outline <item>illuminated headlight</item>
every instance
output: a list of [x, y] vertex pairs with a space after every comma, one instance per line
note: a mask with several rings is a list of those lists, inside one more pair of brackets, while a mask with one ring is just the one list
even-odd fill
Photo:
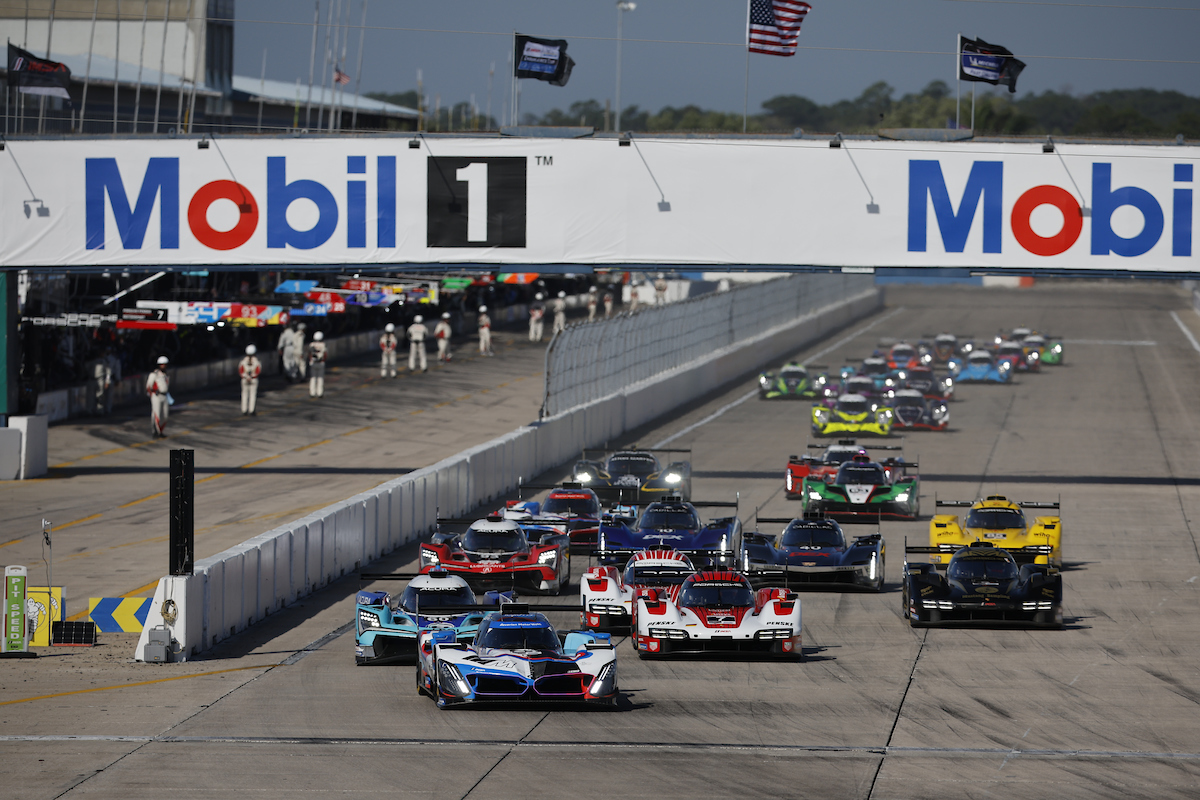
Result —
[[811, 491], [808, 494], [810, 500], [821, 500], [821, 495], [819, 492]]
[[899, 373], [898, 371], [898, 378], [902, 380], [906, 379], [908, 374], [904, 371], [900, 371]]
[[676, 639], [685, 639], [689, 638], [687, 631], [681, 629], [669, 628], [655, 628], [653, 627], [648, 630], [648, 636], [652, 638], [667, 639], [667, 638]]
[[667, 483], [673, 484], [677, 484], [681, 482], [682, 476], [673, 472], [666, 475], [664, 479]]
[[575, 479], [577, 482], [584, 483], [590, 482], [593, 478], [592, 474], [585, 472], [580, 472], [575, 474]]
[[1037, 360], [1040, 358], [1040, 354], [1036, 351], [1031, 351], [1027, 357], [1030, 360]]
[[893, 386], [895, 385], [895, 381], [891, 378], [887, 378], [884, 382], [886, 386]]
[[910, 496], [908, 492], [901, 492], [896, 496], [895, 500], [898, 502], [906, 502]]
[[949, 377], [948, 376], [945, 380], [945, 385], [948, 387], [953, 386], [953, 379]]
[[962, 349], [964, 353], [968, 353], [973, 350], [973, 346], [970, 342], [963, 345]]
[[792, 627], [777, 627], [754, 632], [754, 638], [759, 640], [768, 639], [787, 639], [792, 637]]
[[826, 376], [822, 375], [816, 379], [817, 385], [824, 385], [827, 381]]
[[544, 565], [555, 565], [557, 558], [557, 551], [547, 551], [540, 554], [538, 558], [538, 563]]
[[819, 421], [825, 421], [828, 417], [828, 411], [823, 408], [817, 408], [814, 412], [814, 417]]
[[872, 402], [871, 407], [871, 411], [874, 412], [878, 410], [879, 408], [878, 404]]
[[759, 378], [760, 385], [765, 388], [770, 385], [770, 380], [764, 375]]
[[954, 605], [952, 601], [938, 600], [924, 600], [922, 602], [924, 609], [931, 609], [948, 610], [953, 609]]
[[921, 359], [922, 363], [928, 364], [933, 361], [933, 356], [927, 352], [926, 354], [922, 355]]
[[593, 696], [604, 696], [612, 693], [616, 686], [616, 666], [615, 662], [611, 662], [602, 668], [590, 686], [589, 691]]
[[946, 416], [948, 410], [945, 405], [939, 405], [934, 407], [932, 411], [932, 416], [936, 419], [940, 419]]
[[371, 628], [377, 628], [382, 627], [379, 616], [374, 613], [360, 610], [358, 614], [360, 626], [361, 629], [365, 630]]
[[440, 563], [440, 560], [436, 552], [431, 550], [422, 549], [420, 553], [421, 561], [423, 565], [436, 565]]
[[469, 686], [455, 665], [442, 661], [440, 665], [441, 675], [440, 688], [445, 691], [460, 697], [467, 697], [471, 694]]
[[1055, 344], [1052, 349], [1055, 353], [1061, 353], [1063, 348], [1061, 344]]
[[793, 487], [793, 477], [790, 471], [785, 474], [786, 488], [789, 492]]
[[889, 399], [893, 399], [895, 396], [895, 391], [893, 390], [887, 390], [886, 395]]
[[1027, 601], [1022, 603], [1022, 610], [1028, 611], [1043, 610], [1050, 610], [1052, 607], [1052, 603], [1048, 601]]
[[888, 409], [884, 409], [879, 411], [876, 417], [878, 424], [882, 425], [887, 423], [891, 419], [891, 414]]
[[1007, 370], [1011, 368], [1011, 362], [1007, 361], [1000, 362], [999, 369], [1002, 370]]

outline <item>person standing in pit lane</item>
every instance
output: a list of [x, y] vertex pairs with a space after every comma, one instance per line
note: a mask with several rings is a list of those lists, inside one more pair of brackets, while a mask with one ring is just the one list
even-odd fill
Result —
[[307, 374], [307, 360], [306, 356], [307, 350], [305, 341], [306, 333], [306, 323], [299, 322], [293, 334], [293, 340], [295, 365], [297, 374], [296, 381], [301, 381], [305, 379]]
[[396, 378], [396, 351], [399, 343], [394, 333], [395, 327], [392, 322], [385, 325], [385, 331], [379, 341], [381, 352], [381, 377]]
[[603, 298], [604, 310], [604, 315], [606, 319], [611, 318], [614, 304], [614, 297], [610, 288], [604, 292]]
[[529, 340], [535, 342], [541, 342], [544, 334], [544, 318], [546, 311], [543, 293], [537, 293], [533, 304], [531, 304], [529, 314]]
[[97, 354], [95, 358], [87, 362], [84, 367], [84, 371], [87, 383], [88, 414], [98, 416], [105, 412], [106, 404], [111, 407], [112, 372], [108, 361], [102, 354]]
[[565, 291], [560, 291], [555, 299], [552, 303], [552, 308], [554, 316], [552, 332], [552, 336], [557, 334], [565, 329], [566, 319], [566, 303], [565, 299], [566, 295]]
[[146, 391], [151, 401], [151, 412], [152, 434], [156, 439], [165, 437], [165, 427], [169, 414], [169, 403], [168, 399], [169, 385], [169, 379], [165, 371], [169, 359], [165, 356], [160, 356], [157, 360], [156, 368], [147, 376]]
[[239, 362], [238, 369], [241, 380], [241, 414], [246, 415], [256, 415], [256, 402], [259, 380], [262, 370], [262, 364], [256, 356], [257, 349], [255, 345], [248, 345], [245, 351], [245, 357]]
[[103, 413], [107, 415], [111, 414], [114, 395], [116, 394], [116, 389], [120, 384], [122, 380], [122, 367], [121, 362], [111, 346], [105, 348], [104, 355], [105, 361], [109, 367], [110, 375], [110, 388], [105, 392], [103, 408]]
[[477, 321], [479, 340], [479, 351], [481, 355], [488, 356], [494, 356], [491, 344], [491, 322], [490, 318], [487, 314], [487, 306], [482, 304], [479, 308], [479, 313]]
[[437, 343], [438, 357], [439, 363], [445, 364], [450, 361], [450, 354], [449, 347], [452, 331], [449, 320], [451, 316], [449, 312], [443, 312], [439, 321], [436, 325], [434, 331], [434, 335]]
[[656, 296], [656, 304], [661, 306], [666, 304], [666, 295], [668, 288], [668, 284], [663, 273], [659, 273], [654, 285]]
[[416, 365], [419, 361], [421, 372], [427, 371], [427, 357], [424, 343], [429, 330], [423, 323], [422, 315], [416, 315], [412, 324], [407, 331], [407, 335], [410, 341], [410, 348], [408, 364], [410, 372], [416, 371]]
[[307, 347], [307, 357], [310, 397], [317, 398], [323, 398], [325, 370], [328, 352], [324, 340], [323, 332], [316, 331], [312, 340]]
[[587, 301], [588, 319], [589, 323], [595, 321], [598, 305], [598, 289], [594, 286], [589, 288]]

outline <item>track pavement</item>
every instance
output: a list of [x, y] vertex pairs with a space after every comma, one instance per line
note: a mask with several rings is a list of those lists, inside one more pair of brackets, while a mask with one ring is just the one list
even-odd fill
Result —
[[[297, 796], [338, 793], [358, 797], [521, 798], [548, 793], [564, 797], [812, 797], [816, 798], [1113, 797], [1191, 798], [1200, 795], [1198, 612], [1200, 489], [1194, 459], [1200, 436], [1200, 358], [1169, 312], [1191, 324], [1186, 296], [1168, 285], [1060, 283], [1020, 291], [955, 288], [889, 289], [889, 320], [820, 359], [831, 366], [869, 350], [880, 335], [914, 337], [943, 330], [983, 335], [1022, 323], [1067, 336], [1067, 363], [1007, 387], [965, 386], [951, 408], [953, 432], [909, 435], [904, 448], [922, 463], [924, 514], [931, 513], [933, 496], [969, 499], [986, 490], [1030, 500], [1063, 499], [1067, 629], [1063, 630], [911, 630], [901, 617], [898, 583], [904, 538], [923, 540], [928, 522], [882, 524], [888, 546], [887, 589], [883, 594], [804, 592], [805, 658], [801, 663], [717, 658], [642, 662], [623, 639], [619, 648], [622, 700], [616, 713], [535, 708], [438, 710], [414, 693], [411, 667], [355, 668], [349, 629], [356, 583], [346, 579], [224, 644], [205, 661], [166, 666], [128, 664], [125, 644], [5, 667], [0, 687], [0, 780], [20, 797]], [[674, 446], [692, 446], [696, 497], [724, 499], [741, 492], [741, 517], [786, 515], [796, 508], [782, 497], [783, 461], [810, 439], [806, 404], [749, 400], [712, 416], [752, 388], [743, 383], [629, 437], [629, 441], [658, 441], [684, 431]], [[379, 566], [396, 570], [411, 566], [411, 549]]]

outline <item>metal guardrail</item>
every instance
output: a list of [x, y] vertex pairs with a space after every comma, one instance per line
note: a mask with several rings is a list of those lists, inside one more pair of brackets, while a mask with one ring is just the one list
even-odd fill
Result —
[[829, 273], [793, 275], [618, 316], [611, 319], [571, 325], [554, 337], [547, 351], [542, 419], [616, 393], [637, 383], [763, 333], [871, 289], [874, 284], [872, 275]]

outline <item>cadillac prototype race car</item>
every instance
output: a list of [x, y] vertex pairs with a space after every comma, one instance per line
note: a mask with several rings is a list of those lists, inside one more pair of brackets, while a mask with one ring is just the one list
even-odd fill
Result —
[[1011, 364], [1006, 361], [997, 362], [991, 352], [980, 348], [969, 353], [964, 362], [950, 361], [950, 367], [955, 379], [959, 384], [966, 383], [997, 383], [1006, 384], [1011, 382], [1013, 371]]
[[871, 401], [862, 395], [854, 394], [844, 394], [838, 398], [837, 405], [833, 408], [828, 408], [822, 405], [814, 405], [812, 409], [812, 430], [814, 435], [823, 436], [835, 435], [840, 433], [871, 434], [882, 436], [890, 435], [892, 423], [892, 411], [880, 402]]
[[662, 449], [652, 451], [634, 448], [615, 452], [596, 460], [588, 460], [589, 453], [606, 451], [584, 451], [581, 459], [575, 464], [573, 472], [574, 482], [593, 490], [601, 497], [607, 500], [642, 502], [668, 495], [691, 498], [691, 465], [689, 460], [674, 461], [664, 468], [654, 453], [690, 453], [690, 450]]
[[901, 451], [903, 447], [891, 445], [859, 445], [855, 439], [843, 439], [834, 444], [808, 443], [809, 448], [825, 450], [822, 455], [791, 455], [785, 472], [785, 490], [788, 499], [800, 499], [802, 481], [808, 477], [824, 480], [831, 480], [841, 465], [859, 455], [867, 455], [867, 450], [886, 451]]
[[834, 585], [880, 591], [884, 588], [885, 545], [880, 532], [848, 538], [838, 523], [829, 519], [758, 518], [757, 523], [785, 525], [778, 534], [743, 532], [742, 571], [754, 585], [782, 585], [786, 588], [802, 585]]
[[785, 657], [800, 657], [802, 653], [801, 605], [797, 595], [782, 588], [765, 588], [755, 591], [746, 576], [730, 571], [705, 571], [690, 576], [679, 586], [661, 590], [648, 589], [640, 593], [635, 602], [633, 637], [636, 650], [641, 658], [683, 653], [726, 652], [755, 652]]
[[[950, 545], [943, 547], [906, 547], [902, 611], [914, 628], [941, 624], [1002, 623], [1061, 628], [1063, 624], [1063, 596], [1061, 575], [1057, 569], [1041, 565], [1026, 564], [1019, 566], [1010, 552], [989, 542], [976, 541], [967, 546]], [[944, 576], [933, 563], [910, 563], [908, 554], [937, 553], [946, 556], [952, 550]]]
[[[634, 554], [648, 548], [671, 548], [685, 553], [697, 564], [729, 567], [735, 563], [735, 551], [741, 532], [741, 523], [736, 514], [738, 502], [687, 502], [678, 497], [669, 497], [648, 505], [630, 525], [629, 518], [607, 515], [602, 519], [597, 557], [601, 565], [624, 567]], [[696, 507], [735, 508], [734, 515], [713, 519], [706, 523], [702, 521]]]
[[[936, 548], [946, 545], [964, 546], [980, 540], [1006, 550], [1020, 563], [1031, 563], [1062, 567], [1062, 525], [1060, 516], [1037, 516], [1030, 525], [1025, 518], [1024, 509], [1060, 509], [1059, 502], [1015, 502], [1002, 495], [992, 495], [975, 501], [944, 501], [935, 499], [935, 508], [950, 507], [969, 508], [965, 520], [957, 515], [935, 514], [930, 523], [930, 546]], [[949, 562], [949, 555], [935, 555], [930, 558], [935, 563]]]
[[[460, 642], [451, 631], [432, 631], [421, 633], [416, 681], [418, 692], [433, 697], [440, 709], [451, 705], [490, 702], [576, 703], [614, 705], [618, 695], [615, 649], [608, 634], [577, 630], [558, 634], [542, 613], [526, 605], [513, 604], [487, 615], [481, 622], [474, 638], [468, 643]], [[560, 611], [564, 607], [541, 607]]]
[[810, 477], [804, 480], [801, 487], [802, 513], [806, 516], [828, 516], [854, 521], [868, 522], [885, 518], [915, 520], [919, 515], [919, 477], [915, 472], [918, 463], [891, 458], [878, 463], [872, 461], [867, 455], [857, 455], [852, 460], [842, 464], [832, 480], [823, 480]]
[[417, 652], [417, 638], [421, 631], [444, 630], [453, 632], [459, 639], [472, 639], [485, 614], [514, 599], [513, 593], [488, 592], [482, 600], [478, 599], [464, 579], [443, 569], [434, 569], [425, 574], [360, 574], [361, 581], [409, 581], [399, 596], [386, 592], [358, 591], [356, 598], [355, 656], [357, 664], [383, 664], [415, 659]]
[[[534, 518], [527, 513], [517, 512], [513, 514], [524, 519], [506, 519], [498, 515], [478, 520], [438, 520], [438, 531], [429, 543], [421, 543], [419, 553], [422, 574], [441, 568], [463, 578], [475, 589], [521, 589], [549, 594], [561, 594], [570, 582], [570, 542], [563, 519]], [[442, 532], [442, 525], [453, 526], [467, 524], [465, 532]]]
[[795, 398], [812, 398], [821, 396], [823, 387], [829, 379], [825, 374], [812, 375], [807, 366], [794, 362], [786, 364], [777, 372], [764, 372], [759, 377], [760, 399]]
[[651, 549], [634, 553], [623, 571], [613, 566], [591, 567], [580, 581], [583, 626], [590, 629], [624, 629], [630, 627], [634, 600], [638, 593], [650, 588], [660, 589], [679, 585], [696, 571], [687, 555], [671, 549]]
[[913, 389], [902, 389], [894, 392], [891, 401], [893, 416], [892, 427], [907, 430], [928, 430], [943, 431], [947, 429], [949, 421], [949, 410], [944, 402], [927, 400], [920, 391]]

